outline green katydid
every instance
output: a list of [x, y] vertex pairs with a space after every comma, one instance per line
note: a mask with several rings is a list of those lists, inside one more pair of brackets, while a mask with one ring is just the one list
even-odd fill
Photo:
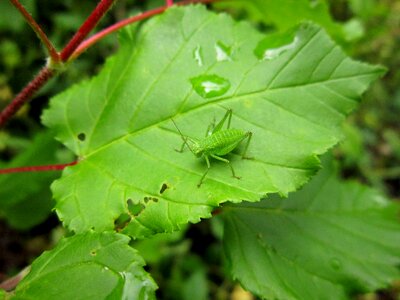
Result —
[[[221, 157], [233, 151], [241, 142], [247, 138], [246, 144], [242, 154], [242, 159], [250, 159], [245, 156], [252, 137], [252, 132], [240, 130], [241, 129], [231, 129], [230, 127], [232, 115], [232, 109], [228, 109], [226, 113], [219, 123], [215, 126], [212, 124], [208, 127], [205, 138], [201, 140], [196, 139], [183, 135], [179, 128], [177, 127], [176, 123], [172, 120], [180, 135], [183, 141], [181, 149], [175, 151], [182, 152], [185, 146], [185, 144], [196, 157], [204, 157], [207, 164], [207, 168], [205, 172], [202, 176], [197, 186], [201, 186], [210, 168], [210, 163], [209, 156], [217, 160], [227, 163], [230, 167], [233, 177], [239, 179], [241, 178], [237, 176], [229, 160]], [[223, 125], [227, 121], [227, 129], [222, 129]]]

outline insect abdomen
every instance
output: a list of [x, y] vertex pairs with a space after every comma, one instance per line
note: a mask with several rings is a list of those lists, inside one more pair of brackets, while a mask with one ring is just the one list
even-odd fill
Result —
[[200, 147], [203, 149], [203, 153], [206, 154], [224, 155], [230, 152], [247, 136], [247, 132], [242, 130], [234, 129], [225, 129], [227, 130], [222, 130], [214, 133], [210, 136], [201, 141]]

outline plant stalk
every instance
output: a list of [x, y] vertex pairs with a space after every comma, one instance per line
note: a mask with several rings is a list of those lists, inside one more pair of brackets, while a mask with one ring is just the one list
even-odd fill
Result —
[[71, 39], [62, 51], [60, 55], [62, 61], [65, 62], [69, 59], [72, 54], [97, 24], [110, 8], [115, 1], [116, 0], [101, 0], [100, 2], [86, 20]]
[[0, 174], [20, 173], [21, 172], [30, 172], [51, 171], [58, 171], [62, 170], [66, 167], [75, 165], [79, 162], [78, 161], [74, 161], [74, 162], [63, 164], [46, 165], [42, 166], [34, 166], [16, 167], [12, 168], [0, 169]]
[[24, 88], [0, 114], [0, 127], [4, 126], [8, 119], [16, 113], [20, 108], [24, 104], [44, 85], [47, 81], [55, 75], [55, 71], [46, 66], [39, 71], [39, 72], [33, 80]]

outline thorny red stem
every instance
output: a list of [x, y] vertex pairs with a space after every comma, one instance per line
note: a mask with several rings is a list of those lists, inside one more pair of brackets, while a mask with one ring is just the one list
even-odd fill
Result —
[[81, 43], [79, 46], [71, 56], [71, 58], [76, 58], [92, 45], [94, 44], [107, 35], [116, 31], [127, 25], [150, 17], [161, 13], [167, 9], [165, 5], [164, 7], [160, 7], [152, 10], [147, 11], [139, 15], [128, 18], [114, 24], [114, 25], [110, 26], [94, 35]]
[[21, 172], [29, 172], [50, 171], [57, 171], [62, 170], [66, 167], [75, 165], [79, 162], [75, 161], [74, 162], [63, 164], [46, 165], [42, 166], [31, 166], [19, 167], [3, 169], [0, 169], [0, 174], [18, 173]]
[[115, 0], [102, 0], [96, 7], [91, 14], [82, 25], [76, 33], [62, 51], [60, 55], [62, 61], [64, 62], [68, 60], [71, 55], [97, 24], [100, 20], [110, 8], [112, 4], [113, 4]]
[[[165, 11], [169, 7], [167, 6], [160, 7], [123, 20], [112, 25], [83, 41], [71, 56], [71, 58], [75, 59], [91, 46], [106, 36], [116, 31], [117, 31], [123, 27], [128, 25], [148, 18], [161, 13]], [[177, 2], [176, 5], [185, 5], [197, 3], [205, 3], [203, 4], [210, 3], [219, 1], [221, 0], [187, 0], [185, 1]]]
[[57, 51], [42, 29], [33, 18], [31, 15], [18, 0], [10, 0], [11, 2], [20, 12], [37, 35], [44, 45], [49, 53], [49, 55], [54, 62], [59, 62], [60, 58], [60, 57]]
[[55, 73], [54, 70], [50, 69], [45, 65], [39, 72], [33, 80], [17, 95], [13, 100], [0, 114], [0, 127], [4, 126], [4, 125], [11, 116], [15, 114], [22, 105], [27, 102], [27, 100], [31, 98], [33, 94], [39, 90], [50, 78], [54, 76]]

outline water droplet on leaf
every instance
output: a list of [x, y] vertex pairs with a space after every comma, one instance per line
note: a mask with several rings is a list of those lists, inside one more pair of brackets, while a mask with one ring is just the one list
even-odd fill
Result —
[[232, 60], [231, 55], [232, 55], [232, 51], [231, 48], [225, 45], [221, 42], [220, 41], [215, 44], [216, 58], [216, 60], [220, 62], [223, 61], [230, 61]]
[[295, 31], [284, 34], [272, 34], [266, 37], [265, 39], [261, 40], [254, 51], [256, 56], [261, 60], [270, 60], [274, 59], [278, 57], [284, 53], [297, 47], [299, 43], [299, 37], [295, 35]]
[[204, 98], [208, 98], [217, 97], [223, 95], [228, 91], [230, 87], [230, 83], [227, 79], [220, 77], [216, 75], [201, 75], [190, 79], [192, 85], [197, 94]]
[[201, 48], [202, 47], [198, 46], [194, 49], [193, 53], [193, 57], [197, 63], [200, 67], [203, 66], [203, 61]]
[[298, 38], [296, 36], [293, 41], [290, 43], [286, 45], [276, 48], [269, 49], [265, 50], [262, 60], [271, 60], [279, 56], [283, 53], [296, 47], [296, 46], [298, 42]]

